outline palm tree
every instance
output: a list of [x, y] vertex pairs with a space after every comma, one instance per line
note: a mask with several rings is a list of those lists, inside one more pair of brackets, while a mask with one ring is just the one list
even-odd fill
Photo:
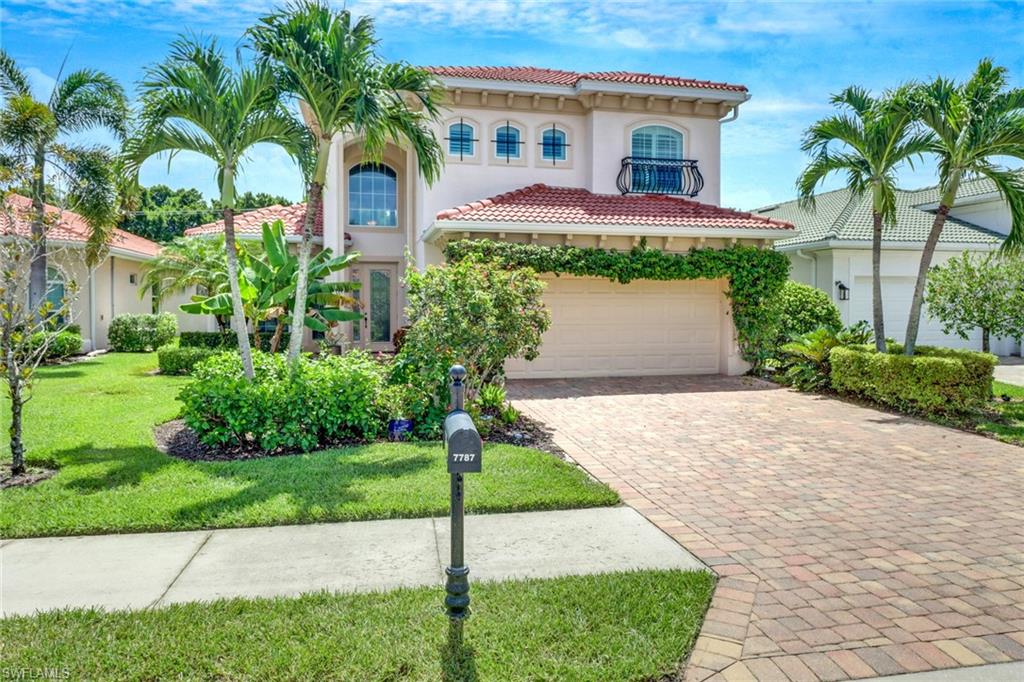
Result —
[[[301, 331], [306, 310], [307, 282], [315, 219], [320, 210], [332, 139], [339, 135], [362, 139], [364, 155], [373, 162], [380, 159], [388, 143], [408, 143], [416, 153], [419, 171], [429, 185], [438, 178], [443, 162], [442, 150], [430, 126], [438, 119], [442, 92], [430, 73], [405, 63], [386, 63], [377, 56], [373, 20], [365, 16], [355, 20], [348, 10], [335, 11], [319, 0], [304, 0], [265, 17], [248, 31], [249, 38], [266, 63], [273, 63], [281, 70], [285, 89], [298, 100], [315, 143], [299, 259], [297, 294], [291, 329]], [[292, 333], [288, 359], [295, 361], [301, 349], [302, 334]]]
[[883, 224], [896, 224], [896, 169], [905, 162], [910, 163], [928, 149], [928, 136], [913, 132], [913, 116], [893, 105], [899, 93], [880, 99], [873, 98], [865, 89], [854, 86], [845, 89], [830, 100], [841, 111], [815, 123], [805, 133], [802, 149], [815, 155], [796, 182], [802, 206], [814, 208], [814, 189], [828, 176], [834, 173], [845, 173], [848, 189], [856, 199], [870, 192], [872, 206], [873, 328], [876, 348], [882, 353], [886, 350], [880, 269]]
[[1024, 160], [1024, 89], [1007, 89], [1006, 70], [984, 58], [968, 81], [958, 84], [940, 77], [913, 90], [905, 103], [906, 109], [914, 114], [931, 134], [929, 151], [937, 156], [940, 194], [939, 205], [923, 250], [913, 296], [905, 339], [905, 354], [914, 355], [918, 334], [927, 274], [947, 217], [954, 205], [961, 182], [968, 176], [977, 175], [990, 179], [1011, 210], [1012, 225], [1003, 247], [1004, 252], [1017, 253], [1024, 247], [1024, 179], [1017, 173], [995, 163], [997, 157], [1009, 157]]
[[[165, 245], [158, 254], [144, 264], [139, 294], [140, 299], [151, 291], [154, 300], [158, 303], [171, 294], [184, 292], [193, 288], [208, 296], [229, 291], [229, 286], [224, 238], [219, 236], [215, 238], [191, 237], [180, 237]], [[217, 316], [218, 323], [224, 330], [229, 317]]]
[[8, 162], [31, 169], [28, 192], [32, 201], [32, 237], [34, 249], [29, 276], [29, 305], [34, 311], [45, 298], [47, 291], [46, 230], [45, 199], [59, 192], [64, 195], [64, 204], [84, 218], [91, 231], [87, 252], [87, 262], [91, 265], [96, 262], [116, 220], [116, 181], [112, 156], [105, 147], [76, 145], [58, 141], [61, 137], [95, 128], [106, 128], [120, 138], [125, 134], [128, 111], [123, 89], [113, 78], [99, 71], [84, 69], [60, 77], [46, 102], [34, 98], [26, 74], [6, 51], [0, 48], [0, 90], [5, 100], [0, 116], [0, 147]]
[[215, 161], [225, 228], [226, 265], [233, 312], [232, 319], [246, 376], [254, 378], [253, 364], [239, 284], [238, 254], [233, 221], [236, 204], [235, 178], [251, 148], [258, 143], [276, 143], [294, 156], [307, 144], [305, 130], [283, 107], [276, 77], [268, 66], [259, 64], [233, 71], [214, 40], [181, 38], [172, 43], [171, 53], [165, 61], [148, 69], [142, 85], [143, 107], [140, 131], [127, 142], [125, 150], [134, 172], [149, 157], [164, 152], [192, 151]]

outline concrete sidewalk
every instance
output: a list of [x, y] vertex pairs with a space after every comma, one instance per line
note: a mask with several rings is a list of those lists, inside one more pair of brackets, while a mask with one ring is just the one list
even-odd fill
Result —
[[[323, 590], [346, 592], [385, 590], [403, 586], [441, 585], [449, 552], [449, 520], [430, 518], [185, 532], [7, 540], [0, 547], [0, 614], [6, 616], [67, 607], [142, 608], [178, 602], [209, 600], [224, 597], [271, 597]], [[705, 566], [631, 507], [466, 516], [466, 558], [473, 580], [546, 577], [646, 568], [701, 569]]]

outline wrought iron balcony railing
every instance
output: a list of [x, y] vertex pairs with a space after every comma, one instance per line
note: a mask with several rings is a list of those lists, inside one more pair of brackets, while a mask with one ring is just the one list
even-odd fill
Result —
[[704, 187], [704, 180], [698, 168], [696, 160], [682, 159], [683, 160], [631, 156], [623, 158], [617, 180], [617, 187], [622, 194], [639, 193], [678, 195], [692, 197], [697, 195]]

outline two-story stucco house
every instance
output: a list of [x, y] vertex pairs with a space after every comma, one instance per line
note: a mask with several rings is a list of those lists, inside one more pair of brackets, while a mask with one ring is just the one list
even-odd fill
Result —
[[[363, 257], [347, 274], [361, 281], [362, 322], [347, 330], [353, 344], [375, 350], [390, 350], [394, 331], [403, 324], [403, 272], [409, 259], [416, 268], [443, 262], [442, 248], [448, 240], [470, 238], [628, 249], [644, 239], [650, 247], [681, 253], [695, 246], [725, 248], [738, 243], [770, 248], [773, 240], [793, 236], [789, 223], [720, 207], [720, 128], [736, 117], [749, 96], [745, 86], [626, 72], [581, 73], [525, 67], [430, 67], [448, 92], [444, 115], [435, 132], [444, 146], [446, 163], [440, 180], [430, 187], [419, 175], [412, 150], [390, 144], [379, 163], [366, 161], [359, 138], [334, 140], [318, 240], [336, 252], [358, 250]], [[545, 299], [553, 318], [537, 361], [509, 363], [508, 374], [514, 377], [556, 377], [657, 374], [742, 373], [746, 368], [737, 351], [724, 280], [614, 283], [602, 278], [549, 277]], [[298, 239], [302, 206], [266, 208], [238, 220], [240, 234], [257, 234], [261, 223], [280, 216]], [[215, 223], [189, 231], [198, 234], [220, 231], [223, 225]]]

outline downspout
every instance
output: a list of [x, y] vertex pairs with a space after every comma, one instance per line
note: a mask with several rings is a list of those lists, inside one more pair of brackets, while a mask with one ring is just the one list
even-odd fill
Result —
[[[729, 123], [736, 120], [739, 116], [739, 112], [740, 104], [736, 104], [732, 109], [732, 111], [729, 117], [719, 120], [719, 124], [724, 124]], [[747, 98], [749, 100], [749, 94]]]
[[798, 249], [793, 253], [801, 258], [810, 261], [812, 266], [812, 285], [817, 288], [818, 287], [817, 280], [817, 264], [816, 257], [805, 254], [802, 249]]

